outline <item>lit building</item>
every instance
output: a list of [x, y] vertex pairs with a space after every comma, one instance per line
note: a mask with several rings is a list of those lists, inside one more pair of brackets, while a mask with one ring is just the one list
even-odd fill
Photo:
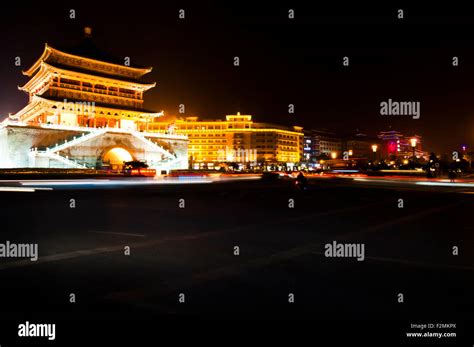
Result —
[[[344, 150], [350, 153], [351, 157], [355, 159], [367, 159], [371, 160], [375, 158], [376, 159], [380, 159], [380, 153], [378, 150], [381, 146], [381, 142], [380, 139], [370, 137], [365, 134], [359, 132], [351, 136], [346, 137], [344, 143]], [[374, 156], [373, 147], [375, 144], [378, 148]]]
[[420, 135], [415, 135], [408, 137], [397, 131], [392, 130], [379, 133], [378, 137], [382, 143], [381, 154], [382, 158], [389, 159], [408, 159], [413, 157], [413, 150], [412, 143], [411, 139], [416, 139], [415, 143], [415, 156], [418, 158], [425, 158], [426, 160], [427, 154], [422, 149], [422, 139]]
[[78, 46], [70, 50], [59, 50], [46, 44], [43, 54], [32, 66], [22, 73], [31, 79], [19, 89], [27, 93], [30, 100], [25, 107], [2, 123], [0, 130], [0, 167], [88, 168], [120, 168], [124, 161], [136, 160], [145, 161], [152, 167], [159, 169], [187, 168], [187, 137], [182, 135], [155, 133], [148, 132], [148, 125], [163, 114], [143, 109], [143, 94], [156, 84], [142, 82], [141, 78], [153, 68], [135, 66], [109, 56], [95, 47], [90, 38], [91, 28], [86, 28], [84, 41]]
[[305, 131], [304, 140], [304, 157], [306, 162], [316, 162], [318, 156], [325, 155], [329, 157], [334, 156], [334, 152], [336, 156], [340, 158], [342, 152], [342, 139], [334, 133], [324, 129], [313, 130], [314, 129]]
[[189, 139], [189, 146], [188, 150], [190, 163], [193, 168], [214, 168], [221, 164], [234, 163], [252, 167], [258, 165], [278, 165], [285, 164], [289, 166], [294, 166], [302, 160], [303, 144], [303, 135], [301, 126], [287, 127], [264, 123], [254, 122], [251, 115], [227, 115], [225, 120], [200, 120], [196, 117], [187, 117], [183, 119], [178, 119], [172, 123], [155, 121], [148, 125], [149, 131], [187, 135]]

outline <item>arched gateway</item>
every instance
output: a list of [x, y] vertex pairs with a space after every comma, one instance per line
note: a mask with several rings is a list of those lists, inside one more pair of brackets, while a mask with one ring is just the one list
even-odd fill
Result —
[[122, 167], [124, 162], [128, 162], [133, 160], [133, 158], [129, 151], [123, 148], [120, 147], [116, 147], [111, 149], [106, 152], [103, 158], [103, 162], [104, 164], [108, 164], [112, 170], [120, 170]]

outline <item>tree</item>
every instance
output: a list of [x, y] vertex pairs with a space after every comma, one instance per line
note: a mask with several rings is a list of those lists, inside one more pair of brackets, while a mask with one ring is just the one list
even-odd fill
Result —
[[327, 153], [321, 153], [320, 155], [316, 156], [316, 158], [318, 162], [322, 160], [329, 160], [331, 159]]

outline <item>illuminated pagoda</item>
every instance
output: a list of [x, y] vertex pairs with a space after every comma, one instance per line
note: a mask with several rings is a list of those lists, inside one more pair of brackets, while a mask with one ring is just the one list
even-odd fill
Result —
[[146, 161], [150, 167], [162, 170], [187, 168], [187, 136], [172, 134], [161, 134], [148, 132], [148, 124], [162, 116], [162, 112], [149, 111], [143, 108], [143, 93], [154, 87], [157, 83], [145, 83], [140, 80], [153, 68], [130, 65], [126, 58], [121, 62], [96, 48], [91, 39], [91, 28], [85, 28], [85, 39], [80, 45], [71, 50], [61, 50], [46, 44], [43, 53], [37, 61], [23, 73], [31, 79], [19, 89], [29, 94], [29, 102], [25, 107], [2, 123], [0, 130], [0, 167], [93, 168], [120, 168], [124, 161], [137, 160]]

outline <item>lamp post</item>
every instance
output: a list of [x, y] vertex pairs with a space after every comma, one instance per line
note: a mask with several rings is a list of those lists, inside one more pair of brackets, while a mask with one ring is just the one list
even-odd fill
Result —
[[373, 146], [372, 144], [373, 158], [374, 163], [375, 165], [376, 155], [376, 154], [378, 147], [375, 143]]
[[469, 161], [469, 168], [471, 168], [472, 160], [472, 155], [470, 155], [466, 157], [467, 146], [466, 145], [462, 145], [462, 148], [461, 146], [463, 153], [463, 159], [468, 159]]
[[332, 152], [331, 154], [331, 158], [334, 159], [338, 158], [337, 157], [337, 153], [336, 152]]
[[411, 138], [410, 140], [413, 152], [413, 169], [415, 169], [415, 158], [416, 160], [415, 152], [417, 141], [417, 139], [415, 138]]

